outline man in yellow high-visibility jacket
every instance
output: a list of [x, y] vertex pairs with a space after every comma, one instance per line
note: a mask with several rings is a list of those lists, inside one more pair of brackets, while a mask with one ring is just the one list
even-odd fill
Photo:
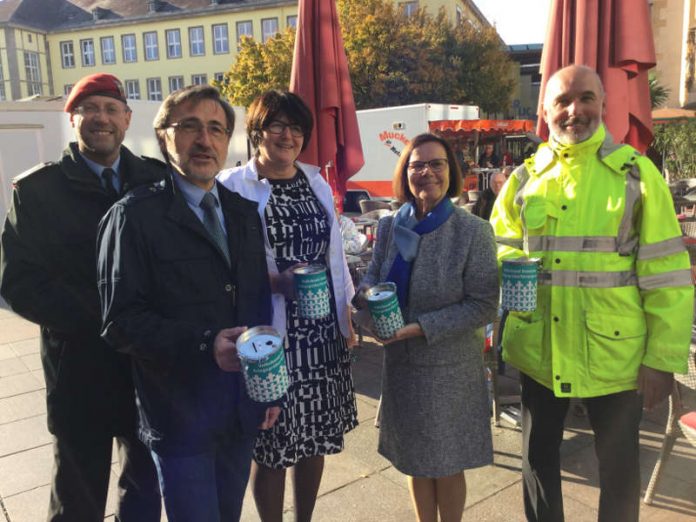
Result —
[[555, 73], [548, 81], [542, 112], [550, 130], [550, 140], [512, 174], [496, 201], [491, 220], [499, 247], [499, 260], [522, 257], [541, 258], [536, 311], [530, 312], [509, 312], [502, 339], [504, 359], [520, 370], [522, 385], [523, 468], [525, 510], [528, 520], [563, 521], [559, 450], [570, 397], [583, 398], [593, 430], [600, 471], [599, 521], [638, 521], [640, 487], [639, 452], [639, 429], [642, 407], [651, 408], [670, 394], [674, 373], [686, 373], [694, 299], [687, 256], [669, 190], [652, 162], [627, 145], [615, 145], [601, 121], [605, 108], [603, 87], [595, 71], [583, 66], [569, 66]]

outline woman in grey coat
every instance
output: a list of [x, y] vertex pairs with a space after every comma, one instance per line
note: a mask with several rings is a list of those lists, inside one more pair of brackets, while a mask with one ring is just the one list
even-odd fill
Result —
[[393, 192], [404, 204], [396, 214], [380, 220], [374, 253], [358, 297], [358, 305], [364, 304], [364, 291], [372, 285], [386, 281], [395, 281], [405, 324], [391, 339], [385, 339], [379, 450], [397, 469], [406, 474], [418, 521], [436, 521], [439, 510], [441, 521], [461, 520], [465, 502], [466, 488], [463, 470], [492, 463], [492, 449], [489, 408], [482, 364], [483, 337], [481, 327], [494, 320], [498, 302], [498, 280], [493, 233], [489, 224], [451, 203], [450, 197], [460, 196], [462, 182], [459, 168], [449, 143], [433, 134], [421, 134], [413, 139], [402, 153], [393, 178]]

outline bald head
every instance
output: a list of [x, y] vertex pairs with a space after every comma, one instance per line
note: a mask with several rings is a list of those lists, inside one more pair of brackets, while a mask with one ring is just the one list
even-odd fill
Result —
[[552, 75], [547, 82], [543, 106], [543, 117], [549, 127], [550, 134], [555, 140], [565, 144], [579, 143], [588, 139], [593, 135], [601, 123], [605, 105], [604, 91], [601, 80], [594, 70], [584, 65], [571, 65], [559, 70]]
[[544, 105], [546, 106], [554, 93], [560, 88], [569, 82], [576, 81], [580, 79], [586, 79], [592, 83], [594, 83], [594, 87], [601, 96], [604, 97], [604, 90], [601, 79], [595, 70], [585, 65], [569, 65], [558, 70], [552, 74], [547, 83], [545, 92]]

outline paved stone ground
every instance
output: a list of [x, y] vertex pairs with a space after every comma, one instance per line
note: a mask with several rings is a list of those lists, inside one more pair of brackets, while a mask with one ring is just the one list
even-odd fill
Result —
[[[51, 461], [50, 437], [45, 426], [44, 384], [39, 355], [38, 328], [0, 308], [0, 522], [36, 522], [44, 520], [48, 502]], [[354, 369], [360, 425], [346, 437], [346, 450], [339, 455], [328, 458], [314, 517], [315, 521], [398, 522], [414, 519], [404, 477], [376, 452], [377, 430], [373, 425], [380, 390], [381, 348], [367, 341], [358, 351]], [[510, 426], [493, 427], [495, 463], [491, 466], [467, 472], [468, 493], [465, 520], [510, 522], [524, 520], [521, 498], [520, 460], [520, 433]], [[563, 448], [563, 484], [566, 518], [570, 521], [590, 521], [597, 519], [598, 479], [592, 441], [586, 419], [569, 413]], [[641, 521], [660, 522], [696, 521], [696, 450], [683, 439], [679, 439], [658, 486], [654, 506], [642, 506]], [[667, 408], [663, 407], [657, 411], [646, 414], [641, 426], [642, 458], [641, 474], [645, 486], [656, 461], [662, 439]], [[248, 493], [242, 518], [244, 522], [259, 520], [251, 497]], [[503, 377], [501, 387], [509, 393], [515, 393], [516, 381]], [[293, 520], [291, 495], [287, 494], [285, 520]], [[108, 500], [107, 519], [113, 520], [113, 489]], [[692, 394], [688, 399], [696, 410], [696, 399]], [[113, 479], [118, 471], [118, 463], [113, 464]]]

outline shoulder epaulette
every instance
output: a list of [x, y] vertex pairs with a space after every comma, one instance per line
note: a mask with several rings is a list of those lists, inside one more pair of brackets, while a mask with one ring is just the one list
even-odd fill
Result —
[[45, 170], [46, 168], [57, 164], [54, 162], [46, 162], [37, 165], [23, 172], [12, 179], [13, 186], [15, 186], [22, 181], [27, 178]]
[[138, 186], [128, 192], [119, 202], [125, 205], [131, 205], [140, 200], [143, 200], [156, 195], [161, 194], [164, 192], [166, 185], [164, 179], [156, 182]]
[[600, 156], [600, 158], [603, 163], [617, 174], [626, 174], [631, 172], [641, 154], [631, 146], [625, 145], [620, 145], [604, 156]]

